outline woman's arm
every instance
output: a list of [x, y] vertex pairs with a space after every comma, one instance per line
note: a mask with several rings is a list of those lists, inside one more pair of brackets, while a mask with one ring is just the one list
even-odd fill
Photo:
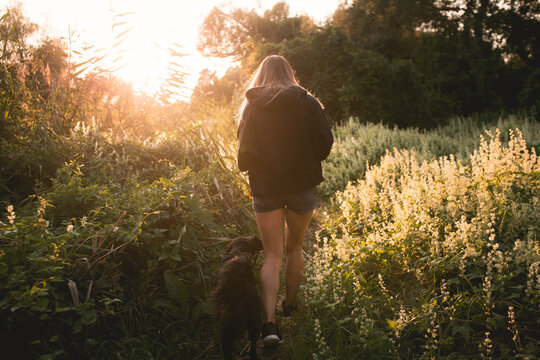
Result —
[[321, 105], [318, 100], [311, 96], [308, 96], [308, 106], [310, 119], [309, 123], [312, 128], [313, 144], [315, 153], [320, 161], [322, 161], [327, 158], [331, 150], [334, 141], [332, 132], [326, 115]]
[[238, 147], [237, 158], [238, 166], [241, 171], [246, 171], [252, 169], [254, 164], [256, 163], [257, 145], [255, 127], [253, 121], [249, 117], [250, 109], [246, 108], [242, 116], [237, 133], [238, 143]]

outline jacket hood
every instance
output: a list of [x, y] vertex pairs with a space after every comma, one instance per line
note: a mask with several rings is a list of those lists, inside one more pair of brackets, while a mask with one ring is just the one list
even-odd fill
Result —
[[296, 102], [308, 92], [305, 89], [299, 86], [291, 86], [284, 88], [264, 86], [250, 88], [246, 93], [246, 97], [249, 103], [262, 108], [279, 108], [287, 106]]

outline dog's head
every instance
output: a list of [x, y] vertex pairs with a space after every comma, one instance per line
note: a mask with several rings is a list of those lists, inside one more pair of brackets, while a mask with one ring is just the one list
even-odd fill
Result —
[[262, 243], [260, 239], [255, 236], [250, 236], [246, 237], [240, 237], [236, 238], [228, 245], [227, 252], [229, 254], [237, 254], [246, 253], [252, 255], [252, 256], [257, 255], [260, 250], [262, 250]]

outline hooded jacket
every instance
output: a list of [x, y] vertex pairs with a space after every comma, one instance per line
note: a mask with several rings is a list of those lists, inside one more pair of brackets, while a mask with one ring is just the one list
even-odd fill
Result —
[[319, 102], [303, 88], [299, 86], [290, 86], [270, 94], [262, 87], [253, 87], [246, 92], [247, 104], [243, 111], [238, 130], [238, 166], [241, 171], [248, 171], [250, 187], [253, 195], [258, 196], [289, 194], [309, 189], [323, 181], [321, 162], [329, 155], [333, 142], [333, 136], [326, 116]]

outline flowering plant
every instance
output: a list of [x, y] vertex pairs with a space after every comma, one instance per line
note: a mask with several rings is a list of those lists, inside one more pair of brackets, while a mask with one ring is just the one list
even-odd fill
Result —
[[507, 358], [537, 356], [540, 350], [538, 326], [530, 319], [538, 319], [540, 300], [540, 244], [536, 236], [540, 226], [540, 162], [534, 150], [528, 148], [520, 131], [510, 131], [508, 145], [502, 145], [498, 131], [481, 140], [480, 145], [469, 157], [467, 166], [450, 156], [431, 161], [420, 161], [414, 151], [406, 150], [387, 152], [378, 165], [368, 168], [365, 177], [336, 195], [339, 212], [326, 215], [317, 248], [307, 270], [306, 298], [315, 311], [313, 318], [320, 322], [314, 329], [328, 329], [317, 338], [325, 338], [324, 346], [333, 346], [341, 359], [350, 356], [357, 357], [361, 348], [365, 358], [432, 358], [451, 357], [457, 353], [467, 357], [482, 354], [483, 358]]

